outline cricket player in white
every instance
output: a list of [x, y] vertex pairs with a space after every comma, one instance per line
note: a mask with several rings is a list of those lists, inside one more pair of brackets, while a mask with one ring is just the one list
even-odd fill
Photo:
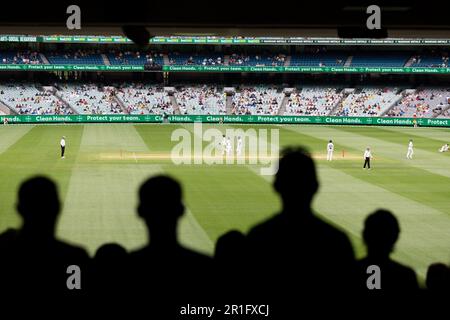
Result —
[[327, 146], [327, 161], [332, 161], [333, 157], [334, 148], [334, 144], [333, 144], [332, 140], [329, 140], [329, 142]]
[[66, 144], [65, 137], [64, 135], [61, 139], [60, 143], [61, 149], [61, 158], [64, 159], [65, 157], [65, 150]]
[[448, 152], [449, 150], [449, 145], [447, 144], [443, 145], [439, 150], [439, 152]]
[[228, 137], [226, 141], [226, 154], [229, 155], [231, 154], [232, 148], [231, 141], [229, 137]]
[[408, 148], [406, 157], [407, 159], [411, 159], [412, 161], [412, 157], [414, 153], [413, 148], [413, 141], [411, 140], [409, 140]]
[[236, 151], [237, 156], [241, 156], [242, 152], [242, 140], [241, 136], [238, 136], [237, 140], [237, 144]]
[[364, 161], [365, 159], [363, 169], [367, 168], [365, 167], [367, 166], [369, 171], [371, 169], [370, 165], [370, 161], [372, 158], [372, 156], [371, 151], [369, 147], [367, 147], [364, 153]]
[[227, 140], [225, 135], [223, 135], [222, 141], [221, 143], [222, 155], [225, 155], [226, 149]]

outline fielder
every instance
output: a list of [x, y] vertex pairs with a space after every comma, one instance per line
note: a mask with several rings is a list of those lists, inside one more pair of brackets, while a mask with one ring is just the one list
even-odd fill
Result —
[[226, 141], [226, 154], [229, 155], [230, 155], [232, 150], [232, 146], [230, 138], [228, 137]]
[[364, 153], [364, 164], [363, 169], [365, 169], [367, 165], [369, 171], [370, 169], [371, 171], [370, 162], [371, 158], [372, 160], [372, 156], [371, 151], [369, 147], [367, 147]]
[[236, 151], [237, 156], [241, 156], [242, 152], [242, 140], [241, 136], [238, 136], [237, 140], [237, 144]]
[[448, 152], [449, 150], [449, 145], [447, 144], [443, 145], [439, 150], [439, 152]]
[[327, 146], [327, 161], [332, 161], [333, 157], [334, 148], [334, 144], [333, 144], [332, 140], [329, 140], [329, 142]]
[[413, 148], [413, 143], [412, 139], [410, 140], [409, 141], [408, 148], [406, 158], [412, 160], [412, 157], [414, 153]]
[[225, 155], [226, 149], [227, 140], [225, 135], [223, 135], [221, 144], [222, 154], [223, 155]]
[[64, 135], [61, 139], [60, 143], [61, 151], [61, 158], [64, 159], [65, 157], [65, 152], [66, 142], [65, 137]]

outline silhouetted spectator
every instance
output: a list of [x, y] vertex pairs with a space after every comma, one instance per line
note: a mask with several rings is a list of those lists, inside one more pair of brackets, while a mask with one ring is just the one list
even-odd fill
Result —
[[66, 269], [71, 265], [78, 265], [81, 270], [81, 289], [83, 289], [83, 273], [86, 269], [88, 261], [88, 255], [83, 249], [70, 245], [55, 238], [55, 232], [57, 220], [61, 208], [56, 185], [46, 177], [34, 177], [24, 182], [20, 187], [18, 194], [17, 211], [24, 221], [20, 230], [8, 230], [0, 236], [0, 275], [3, 279], [3, 284], [11, 290], [18, 292], [25, 292], [44, 291], [50, 294], [55, 294], [61, 292], [69, 292], [66, 282], [69, 276]]
[[245, 286], [242, 285], [246, 282], [246, 276], [245, 269], [247, 258], [247, 245], [245, 236], [240, 232], [235, 229], [224, 234], [217, 240], [214, 259], [215, 261], [217, 273], [216, 279], [217, 283], [215, 291], [219, 294], [221, 294], [222, 301], [229, 301], [230, 297], [237, 298], [241, 298], [243, 302], [248, 297]]
[[156, 176], [146, 181], [139, 190], [139, 199], [138, 214], [144, 220], [149, 232], [149, 244], [142, 249], [132, 252], [130, 258], [133, 279], [132, 283], [133, 287], [146, 290], [150, 296], [158, 298], [162, 301], [176, 301], [182, 298], [185, 304], [196, 299], [198, 293], [207, 293], [202, 284], [208, 279], [207, 274], [212, 271], [212, 259], [199, 253], [185, 248], [179, 244], [177, 237], [177, 225], [185, 210], [182, 200], [182, 190], [178, 182], [168, 176]]
[[394, 261], [390, 258], [390, 254], [393, 252], [396, 241], [397, 242], [400, 232], [399, 224], [396, 218], [391, 212], [384, 210], [378, 210], [366, 218], [364, 227], [363, 236], [364, 241], [367, 247], [367, 257], [359, 261], [358, 265], [360, 277], [359, 282], [360, 287], [367, 290], [367, 268], [371, 265], [376, 265], [380, 268], [381, 276], [381, 292], [404, 291], [402, 292], [415, 291], [419, 289], [416, 275], [414, 271], [410, 268]]
[[126, 284], [127, 279], [125, 278], [129, 271], [127, 263], [128, 257], [127, 251], [120, 245], [114, 243], [111, 243], [100, 246], [97, 250], [92, 263], [91, 276], [89, 283], [93, 284], [91, 287], [95, 292], [110, 295], [119, 294], [123, 294]]
[[437, 263], [430, 265], [427, 271], [426, 284], [427, 288], [430, 292], [437, 293], [445, 293], [450, 294], [450, 268], [444, 264], [440, 263]]
[[250, 265], [249, 276], [253, 279], [254, 293], [264, 298], [268, 297], [281, 298], [293, 298], [292, 291], [305, 291], [323, 294], [332, 291], [343, 291], [351, 288], [353, 283], [351, 276], [354, 270], [354, 254], [350, 242], [345, 234], [312, 213], [311, 206], [312, 200], [319, 187], [314, 163], [310, 156], [302, 148], [285, 149], [279, 162], [279, 168], [274, 180], [274, 189], [280, 195], [282, 202], [282, 211], [267, 221], [253, 228], [248, 235]]

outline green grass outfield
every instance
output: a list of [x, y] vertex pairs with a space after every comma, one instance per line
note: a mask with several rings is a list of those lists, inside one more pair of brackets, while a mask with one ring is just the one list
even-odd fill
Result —
[[[0, 127], [0, 232], [11, 226], [20, 226], [20, 221], [15, 211], [16, 193], [20, 182], [31, 175], [42, 174], [50, 176], [58, 182], [64, 207], [58, 226], [58, 236], [71, 242], [83, 245], [92, 253], [103, 243], [115, 241], [131, 250], [145, 244], [146, 235], [143, 223], [136, 217], [137, 189], [145, 178], [158, 173], [168, 173], [179, 179], [183, 184], [188, 211], [181, 224], [180, 236], [184, 243], [201, 251], [212, 253], [216, 239], [231, 228], [246, 231], [254, 224], [268, 217], [280, 208], [278, 197], [272, 192], [270, 176], [261, 176], [256, 165], [174, 165], [168, 156], [175, 143], [170, 140], [171, 133], [179, 127], [193, 132], [193, 125], [172, 125], [90, 124], [86, 125], [12, 125]], [[407, 128], [293, 125], [261, 125], [256, 126], [239, 126], [244, 129], [279, 129], [281, 145], [303, 145], [310, 149], [317, 159], [321, 187], [314, 203], [315, 210], [327, 220], [345, 230], [352, 240], [358, 256], [364, 255], [361, 234], [364, 218], [377, 208], [390, 208], [400, 220], [402, 231], [394, 257], [414, 267], [421, 277], [425, 276], [426, 268], [432, 261], [450, 262], [450, 153], [437, 153], [439, 147], [450, 140], [450, 129], [441, 128]], [[372, 171], [362, 170], [362, 152], [367, 145], [371, 146], [375, 157]], [[323, 160], [327, 141], [330, 137], [336, 142], [335, 161], [330, 163]], [[404, 159], [409, 138], [415, 139], [415, 158], [411, 161]], [[59, 159], [59, 140], [62, 135], [67, 136], [67, 155], [65, 160]], [[204, 125], [204, 129], [213, 127], [222, 130], [240, 127], [229, 125]]]

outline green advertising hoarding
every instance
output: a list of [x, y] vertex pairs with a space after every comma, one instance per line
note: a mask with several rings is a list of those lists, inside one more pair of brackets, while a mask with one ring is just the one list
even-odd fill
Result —
[[[246, 115], [171, 115], [167, 117], [167, 122], [174, 123], [190, 123], [194, 122], [211, 123], [237, 123], [244, 124], [248, 123], [257, 124], [318, 124], [341, 125], [369, 125], [392, 126], [414, 126], [414, 118], [367, 117], [346, 117], [324, 116], [290, 116]], [[31, 123], [35, 124], [44, 123], [163, 123], [165, 118], [161, 115], [8, 115], [6, 116], [0, 116], [1, 122], [6, 118], [9, 124]], [[436, 118], [418, 118], [416, 123], [420, 126], [431, 127], [450, 127], [450, 119]]]
[[0, 64], [0, 71], [75, 71], [98, 72], [144, 72], [142, 71], [156, 72], [160, 71], [167, 72], [214, 72], [218, 73], [227, 72], [252, 73], [254, 72], [267, 73], [383, 73], [392, 74], [396, 73], [413, 74], [450, 74], [450, 68], [404, 67], [316, 67], [294, 66], [196, 66], [182, 65], [166, 66], [162, 66], [162, 70], [145, 70], [144, 65], [68, 65], [42, 64], [30, 65], [10, 64]]
[[[347, 39], [328, 37], [324, 38], [314, 37], [309, 38], [303, 37], [230, 37], [208, 36], [154, 36], [149, 41], [150, 44], [214, 44], [218, 45], [225, 44], [248, 45], [385, 45], [404, 46], [417, 45], [421, 46], [434, 45], [450, 45], [450, 39], [428, 38], [397, 38], [375, 39], [362, 38], [356, 39]], [[72, 35], [74, 36], [56, 35], [47, 36], [45, 35], [6, 35], [0, 35], [0, 42], [26, 42], [30, 43], [34, 42], [53, 43], [81, 43], [112, 44], [116, 43], [123, 44], [131, 43], [133, 41], [123, 36], [111, 35]]]
[[82, 64], [76, 65], [67, 65], [45, 64], [32, 64], [28, 65], [22, 64], [0, 64], [0, 71], [95, 71], [124, 71], [128, 72], [139, 71], [144, 71], [144, 66], [142, 65], [83, 65]]
[[410, 73], [443, 74], [450, 73], [450, 68], [408, 67], [321, 67], [299, 66], [223, 66], [225, 65], [217, 66], [163, 66], [163, 71], [172, 72], [262, 72], [285, 73], [293, 72], [294, 73], [375, 73]]

